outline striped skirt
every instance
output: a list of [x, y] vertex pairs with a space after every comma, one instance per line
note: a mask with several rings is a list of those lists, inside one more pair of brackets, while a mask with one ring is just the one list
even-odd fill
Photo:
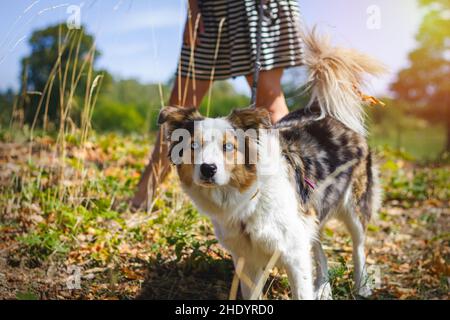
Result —
[[[257, 49], [258, 25], [258, 10], [259, 0], [199, 0], [199, 5], [204, 25], [204, 32], [199, 35], [199, 42], [194, 49], [187, 45], [183, 44], [177, 75], [202, 80], [221, 80], [249, 74], [254, 72]], [[303, 44], [299, 33], [300, 23], [300, 14], [297, 0], [265, 0], [264, 13], [262, 24], [261, 70], [270, 70], [276, 68], [284, 68], [302, 65]]]

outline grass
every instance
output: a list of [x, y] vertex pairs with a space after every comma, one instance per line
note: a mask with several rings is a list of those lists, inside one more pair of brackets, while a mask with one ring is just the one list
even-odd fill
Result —
[[[2, 141], [0, 156], [2, 171], [0, 183], [0, 252], [5, 262], [0, 268], [9, 280], [0, 292], [0, 296], [20, 299], [27, 298], [93, 299], [170, 298], [227, 299], [234, 271], [231, 258], [217, 243], [210, 220], [200, 215], [180, 189], [176, 177], [172, 176], [163, 184], [151, 212], [131, 213], [127, 201], [132, 194], [150, 148], [148, 140], [139, 136], [101, 135], [93, 133], [84, 144], [73, 136], [65, 135], [65, 158], [54, 157], [58, 144], [56, 138], [45, 135], [35, 135], [30, 154], [29, 142], [11, 139]], [[381, 149], [383, 181], [387, 200], [378, 220], [369, 226], [369, 255], [374, 265], [389, 266], [384, 272], [387, 277], [375, 298], [415, 298], [444, 297], [448, 290], [439, 261], [448, 259], [448, 226], [449, 170], [446, 166], [425, 167], [416, 165], [403, 155], [389, 149]], [[330, 279], [336, 299], [353, 299], [351, 273], [351, 250], [349, 236], [333, 224], [324, 234], [327, 254], [330, 258]], [[289, 297], [289, 287], [283, 270], [274, 270], [264, 290], [267, 299], [285, 299]], [[83, 275], [80, 290], [67, 290], [66, 285], [68, 265], [80, 267]], [[418, 269], [430, 264], [429, 269], [404, 280], [408, 273], [395, 274], [406, 264], [413, 266], [419, 261]], [[16, 274], [23, 274], [31, 280], [16, 279]], [[418, 239], [402, 241], [415, 233]], [[390, 287], [391, 281], [401, 283], [395, 288]], [[48, 270], [56, 270], [49, 281]]]

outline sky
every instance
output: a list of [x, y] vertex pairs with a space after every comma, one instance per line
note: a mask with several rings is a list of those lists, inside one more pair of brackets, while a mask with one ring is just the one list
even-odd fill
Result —
[[[28, 41], [33, 31], [60, 22], [66, 22], [71, 15], [67, 11], [70, 6], [79, 6], [81, 23], [87, 27], [88, 32], [95, 35], [98, 49], [102, 54], [96, 66], [106, 69], [119, 78], [134, 78], [146, 83], [165, 82], [172, 76], [176, 68], [181, 44], [181, 35], [185, 20], [187, 0], [15, 0], [13, 1], [0, 1], [0, 91], [9, 88], [17, 89], [20, 70], [20, 60], [29, 53]], [[391, 70], [390, 74], [373, 82], [371, 93], [382, 95], [388, 94], [389, 83], [395, 78], [395, 73], [408, 65], [408, 53], [416, 47], [415, 36], [419, 27], [423, 13], [418, 7], [416, 0], [299, 0], [304, 23], [308, 26], [317, 25], [320, 30], [331, 35], [334, 43], [370, 54], [384, 62]], [[238, 78], [232, 82], [239, 91], [248, 94], [249, 90], [244, 79]]]

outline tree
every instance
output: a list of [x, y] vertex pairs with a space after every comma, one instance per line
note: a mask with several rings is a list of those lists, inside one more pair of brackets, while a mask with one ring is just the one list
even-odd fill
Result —
[[95, 62], [99, 55], [94, 46], [94, 37], [85, 33], [85, 28], [69, 30], [65, 24], [58, 24], [42, 30], [38, 30], [33, 33], [29, 41], [31, 53], [22, 60], [22, 96], [24, 97], [25, 121], [30, 124], [37, 122], [46, 124], [47, 120], [51, 122], [57, 122], [61, 120], [61, 115], [66, 113], [70, 116], [79, 117], [84, 97], [89, 94], [87, 84], [94, 81], [96, 74], [93, 69]]
[[15, 96], [14, 90], [10, 89], [5, 90], [7, 91], [1, 92], [0, 93], [0, 127], [5, 126], [5, 127], [9, 126], [11, 119], [12, 115]]
[[450, 2], [447, 0], [420, 0], [420, 5], [426, 8], [427, 12], [422, 23], [416, 38], [418, 42], [418, 48], [411, 52], [409, 56], [410, 66], [399, 73], [397, 80], [393, 83], [391, 87], [397, 98], [413, 104], [417, 107], [415, 112], [430, 121], [443, 122], [446, 127], [447, 136], [446, 151], [450, 151], [450, 99], [449, 95], [450, 89], [450, 19], [448, 19], [450, 8]]

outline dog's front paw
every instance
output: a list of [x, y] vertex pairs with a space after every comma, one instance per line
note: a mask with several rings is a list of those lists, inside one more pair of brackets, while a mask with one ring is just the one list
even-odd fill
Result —
[[333, 300], [332, 291], [331, 286], [329, 282], [325, 282], [316, 290], [315, 295], [316, 299], [319, 300]]
[[358, 296], [362, 297], [363, 298], [369, 298], [372, 294], [372, 290], [368, 284], [361, 286], [357, 291]]

